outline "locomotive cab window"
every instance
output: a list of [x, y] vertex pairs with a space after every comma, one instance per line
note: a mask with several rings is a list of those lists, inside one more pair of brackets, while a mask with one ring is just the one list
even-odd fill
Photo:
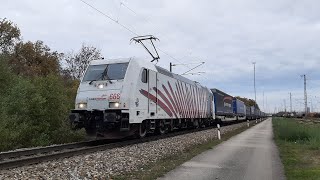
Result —
[[144, 83], [147, 83], [148, 81], [148, 70], [147, 69], [143, 69], [141, 77], [141, 81]]
[[108, 64], [94, 65], [90, 65], [87, 70], [83, 79], [83, 81], [88, 81], [107, 80], [119, 80], [124, 79], [127, 70], [128, 64], [129, 63], [117, 63], [113, 64]]

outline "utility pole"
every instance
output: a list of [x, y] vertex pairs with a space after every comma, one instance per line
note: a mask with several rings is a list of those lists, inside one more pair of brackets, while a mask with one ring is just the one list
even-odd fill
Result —
[[170, 72], [172, 72], [172, 67], [173, 65], [170, 61]]
[[292, 95], [290, 91], [290, 113], [292, 113]]
[[284, 98], [283, 102], [284, 100], [284, 111], [286, 114], [286, 100]]
[[304, 94], [305, 108], [305, 115], [306, 117], [308, 112], [307, 107], [307, 96], [306, 81], [306, 75], [305, 74], [300, 76], [304, 78]]
[[255, 99], [255, 103], [257, 103], [256, 100], [256, 88], [255, 75], [255, 66], [256, 62], [252, 62], [252, 63], [254, 66], [254, 87]]

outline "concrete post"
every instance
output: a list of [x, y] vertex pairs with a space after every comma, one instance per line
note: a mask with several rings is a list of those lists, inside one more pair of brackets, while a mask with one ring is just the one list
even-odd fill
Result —
[[218, 134], [218, 139], [221, 140], [220, 126], [220, 124], [217, 124]]

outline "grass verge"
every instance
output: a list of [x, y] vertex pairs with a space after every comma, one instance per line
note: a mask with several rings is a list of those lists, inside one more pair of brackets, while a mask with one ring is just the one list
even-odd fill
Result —
[[[156, 162], [148, 164], [147, 166], [141, 167], [141, 170], [134, 172], [126, 174], [113, 177], [112, 179], [120, 180], [125, 179], [139, 179], [148, 180], [155, 179], [162, 176], [176, 167], [189, 160], [195, 156], [207, 150], [211, 149], [218, 144], [222, 142], [227, 140], [233, 136], [240, 133], [249, 128], [244, 124], [245, 125], [235, 130], [228, 132], [225, 134], [223, 134], [221, 140], [216, 139], [212, 140], [209, 141], [203, 144], [197, 145], [192, 146], [182, 152], [183, 153], [168, 156]], [[250, 124], [254, 124], [253, 122]], [[252, 125], [249, 126], [252, 127]]]
[[290, 180], [302, 180], [309, 179], [307, 180], [320, 179], [320, 125], [307, 123], [295, 119], [279, 118], [274, 118], [273, 121], [274, 136], [275, 140], [280, 152], [280, 156], [284, 165], [286, 177]]

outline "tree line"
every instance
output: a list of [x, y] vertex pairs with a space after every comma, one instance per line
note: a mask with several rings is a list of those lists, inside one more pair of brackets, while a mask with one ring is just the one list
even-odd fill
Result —
[[53, 50], [41, 40], [33, 42], [23, 40], [19, 27], [7, 18], [0, 19], [0, 151], [26, 147], [41, 146], [77, 141], [85, 139], [85, 132], [81, 131], [74, 131], [70, 130], [68, 119], [67, 119], [70, 109], [74, 108], [74, 101], [81, 76], [91, 60], [102, 59], [101, 51], [93, 46], [82, 44], [81, 48], [77, 51], [59, 52]]

